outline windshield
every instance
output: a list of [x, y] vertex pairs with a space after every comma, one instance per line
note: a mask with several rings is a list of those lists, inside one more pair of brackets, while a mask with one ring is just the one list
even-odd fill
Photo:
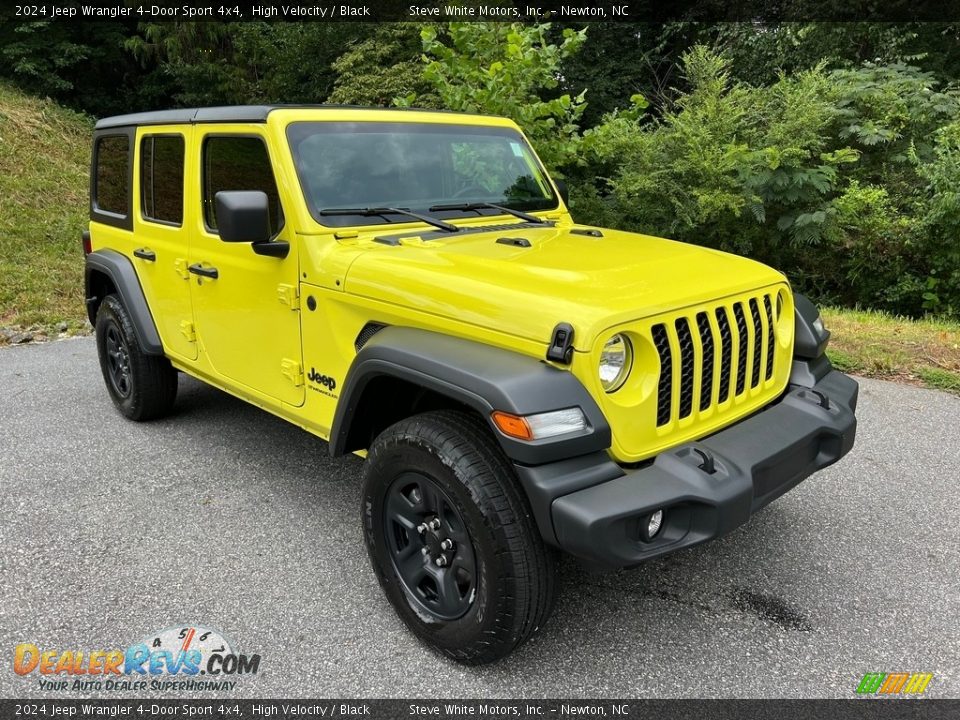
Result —
[[[300, 122], [289, 125], [287, 133], [305, 199], [314, 218], [326, 226], [346, 226], [410, 221], [408, 216], [362, 213], [371, 208], [396, 208], [424, 212], [443, 218], [502, 214], [502, 210], [482, 206], [487, 203], [523, 211], [554, 209], [559, 205], [545, 173], [520, 133], [508, 128], [437, 124], [358, 122]], [[440, 209], [436, 206], [458, 206]]]

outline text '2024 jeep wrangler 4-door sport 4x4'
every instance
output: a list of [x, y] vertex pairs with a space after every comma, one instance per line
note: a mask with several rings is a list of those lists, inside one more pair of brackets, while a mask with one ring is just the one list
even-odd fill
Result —
[[717, 537], [746, 522], [751, 514], [849, 451], [854, 441], [857, 383], [832, 368], [824, 352], [829, 337], [813, 304], [791, 290], [783, 274], [748, 259], [668, 240], [575, 224], [567, 210], [564, 186], [550, 179], [520, 130], [508, 119], [447, 113], [328, 107], [254, 107], [177, 110], [101, 119], [94, 131], [89, 232], [85, 233], [87, 304], [107, 388], [119, 411], [132, 420], [157, 418], [172, 409], [180, 370], [270, 411], [329, 441], [331, 454], [366, 453], [361, 518], [372, 567], [393, 607], [418, 637], [454, 659], [470, 663], [490, 662], [508, 653], [543, 625], [553, 605], [557, 547], [595, 565], [625, 567]]

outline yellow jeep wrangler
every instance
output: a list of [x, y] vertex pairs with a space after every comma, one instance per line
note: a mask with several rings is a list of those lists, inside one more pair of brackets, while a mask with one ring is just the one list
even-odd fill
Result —
[[486, 663], [508, 654], [546, 622], [554, 600], [557, 548], [599, 566], [628, 567], [725, 534], [817, 470], [839, 460], [854, 444], [857, 383], [832, 368], [824, 353], [829, 336], [811, 302], [792, 291], [783, 274], [751, 260], [664, 239], [577, 224], [569, 215], [564, 185], [550, 179], [518, 126], [505, 118], [434, 112], [327, 107], [254, 106], [172, 110], [107, 118], [97, 123], [93, 140], [89, 229], [85, 234], [87, 304], [108, 394], [130, 420], [145, 421], [171, 412], [181, 371], [257, 405], [328, 441], [331, 454], [359, 453], [366, 456], [360, 516], [373, 571], [400, 617], [422, 640], [462, 663]]

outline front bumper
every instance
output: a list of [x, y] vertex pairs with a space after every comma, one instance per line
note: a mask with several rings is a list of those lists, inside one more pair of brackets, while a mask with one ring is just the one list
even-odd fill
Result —
[[[791, 489], [814, 472], [837, 461], [854, 446], [858, 383], [835, 370], [825, 360], [796, 364], [790, 386], [777, 402], [708, 438], [682, 445], [656, 456], [653, 462], [635, 470], [615, 465], [604, 452], [537, 467], [516, 467], [545, 540], [577, 556], [610, 567], [628, 566], [724, 535], [747, 521], [752, 514]], [[666, 512], [662, 529], [650, 542], [642, 541], [640, 529], [646, 515], [662, 508]]]

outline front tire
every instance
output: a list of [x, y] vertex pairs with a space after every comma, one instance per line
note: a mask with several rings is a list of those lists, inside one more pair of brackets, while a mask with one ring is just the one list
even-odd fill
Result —
[[421, 640], [451, 658], [467, 664], [489, 663], [505, 656], [529, 638], [544, 624], [552, 608], [555, 585], [555, 558], [542, 539], [510, 465], [481, 419], [462, 412], [436, 411], [405, 419], [388, 428], [373, 443], [366, 462], [362, 511], [366, 545], [378, 581], [397, 613]]
[[159, 418], [169, 413], [175, 401], [178, 382], [177, 373], [166, 357], [145, 354], [140, 346], [129, 314], [117, 295], [112, 294], [105, 297], [98, 309], [95, 330], [100, 366], [107, 389], [117, 409], [127, 418], [136, 421], [144, 421]]

